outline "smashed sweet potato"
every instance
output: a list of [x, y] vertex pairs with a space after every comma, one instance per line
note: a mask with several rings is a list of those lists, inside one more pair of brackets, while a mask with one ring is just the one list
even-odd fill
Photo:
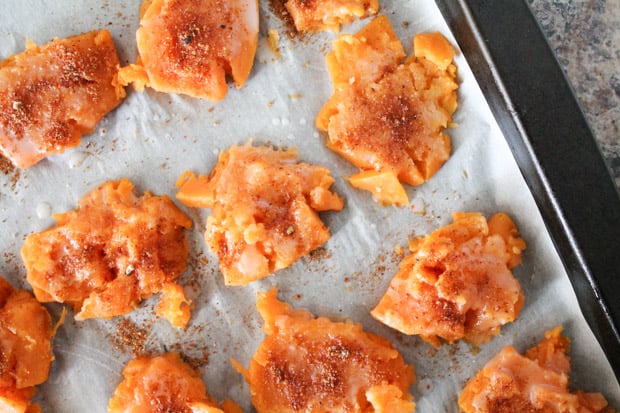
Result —
[[298, 162], [295, 149], [277, 150], [264, 146], [253, 146], [249, 143], [242, 146], [233, 146], [220, 155], [218, 163], [208, 177], [203, 175], [197, 177], [191, 173], [184, 174], [177, 184], [180, 188], [176, 198], [189, 207], [212, 208], [212, 213], [207, 220], [205, 239], [211, 249], [219, 257], [219, 264], [227, 285], [244, 285], [267, 276], [278, 270], [288, 267], [299, 258], [317, 248], [329, 239], [329, 231], [318, 215], [318, 211], [343, 209], [343, 200], [329, 189], [334, 181], [328, 169], [319, 166]]
[[[191, 220], [177, 208], [167, 196], [154, 196], [147, 192], [141, 197], [136, 195], [133, 184], [126, 179], [105, 183], [80, 200], [76, 210], [54, 215], [57, 222], [54, 227], [27, 237], [21, 251], [22, 257], [27, 270], [27, 277], [38, 300], [44, 302], [66, 302], [74, 308], [78, 320], [96, 317], [107, 318], [128, 313], [138, 306], [142, 300], [162, 291], [185, 271], [189, 254], [185, 231], [192, 226]], [[164, 308], [160, 314], [168, 315]]]
[[415, 55], [402, 62], [405, 53], [387, 17], [380, 15], [355, 35], [341, 35], [334, 42], [332, 51], [326, 55], [327, 66], [334, 86], [334, 93], [318, 114], [315, 122], [319, 129], [327, 132], [327, 146], [362, 170], [351, 177], [350, 182], [353, 186], [370, 191], [380, 204], [402, 206], [408, 204], [408, 198], [402, 183], [417, 186], [430, 179], [450, 156], [450, 138], [442, 131], [451, 124], [451, 116], [457, 108], [456, 67], [453, 63], [454, 49], [440, 33], [417, 34], [414, 39]]
[[119, 73], [119, 81], [125, 85], [132, 83], [136, 89], [143, 90], [146, 85], [160, 92], [179, 93], [211, 100], [222, 100], [228, 91], [226, 76], [231, 75], [238, 89], [244, 84], [250, 73], [253, 63], [258, 41], [258, 2], [254, 0], [145, 0], [139, 29], [136, 34], [139, 57], [138, 63], [122, 68]]
[[125, 90], [114, 81], [120, 62], [109, 31], [100, 30], [55, 40], [40, 47], [29, 41], [26, 51], [10, 57], [0, 63], [0, 152], [20, 168], [28, 168], [48, 156], [79, 145], [82, 135], [92, 132], [99, 121], [109, 112], [120, 104]]
[[252, 402], [258, 413], [315, 412], [375, 412], [408, 413], [415, 411], [415, 404], [409, 390], [415, 379], [413, 367], [406, 364], [400, 354], [385, 339], [363, 330], [361, 325], [348, 322], [333, 322], [324, 317], [315, 318], [306, 310], [292, 310], [289, 305], [277, 299], [277, 290], [273, 289], [268, 292], [258, 294], [257, 308], [265, 321], [263, 329], [267, 335], [253, 356], [248, 371], [235, 362], [235, 367], [243, 374], [250, 387]]
[[108, 413], [123, 413], [127, 412], [156, 413], [172, 412], [179, 413], [239, 413], [240, 409], [228, 400], [222, 409], [215, 400], [206, 394], [206, 388], [200, 377], [200, 372], [194, 369], [182, 361], [178, 353], [166, 353], [155, 357], [140, 357], [129, 362], [123, 371], [124, 379], [117, 387], [109, 402]]
[[479, 213], [455, 213], [451, 224], [436, 230], [427, 236], [417, 238], [410, 242], [411, 254], [405, 258], [383, 297], [371, 313], [374, 318], [405, 334], [416, 334], [434, 345], [440, 345], [439, 337], [449, 342], [464, 339], [474, 344], [484, 343], [499, 333], [501, 326], [516, 319], [525, 300], [519, 284], [510, 270], [521, 262], [521, 252], [526, 247], [513, 222], [506, 214], [497, 213], [488, 221]]
[[376, 14], [379, 9], [379, 5], [378, 0], [287, 0], [285, 6], [292, 18], [297, 30], [301, 32], [312, 32], [325, 30], [338, 31], [342, 25], [347, 24], [355, 20]]
[[568, 385], [568, 374], [570, 370], [570, 360], [568, 356], [569, 339], [561, 335], [563, 329], [559, 326], [545, 333], [545, 339], [522, 355], [512, 346], [505, 347], [492, 359], [466, 385], [459, 396], [459, 408], [464, 413], [511, 413], [515, 412], [536, 413], [581, 413], [614, 412], [606, 408], [607, 402], [601, 393], [569, 392]]
[[47, 381], [53, 357], [51, 347], [51, 341], [53, 333], [51, 317], [45, 308], [29, 293], [23, 290], [16, 290], [0, 276], [0, 412], [29, 413], [39, 412], [40, 408], [35, 404], [31, 404], [30, 400], [36, 392], [35, 386]]

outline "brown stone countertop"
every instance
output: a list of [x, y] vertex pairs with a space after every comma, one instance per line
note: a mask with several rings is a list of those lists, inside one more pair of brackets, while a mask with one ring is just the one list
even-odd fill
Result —
[[620, 188], [620, 0], [526, 0], [531, 8], [569, 80], [590, 125], [600, 148], [618, 188]]

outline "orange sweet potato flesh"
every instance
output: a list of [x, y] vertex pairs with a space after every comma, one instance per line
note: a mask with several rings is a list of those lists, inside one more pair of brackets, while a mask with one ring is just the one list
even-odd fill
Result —
[[522, 250], [526, 247], [511, 219], [504, 213], [495, 214], [489, 222], [479, 213], [453, 213], [454, 222], [410, 243], [411, 254], [405, 258], [383, 297], [371, 313], [374, 318], [405, 334], [416, 334], [433, 344], [441, 345], [440, 338], [450, 342], [461, 339], [477, 344], [484, 343], [499, 333], [501, 326], [517, 319], [524, 300], [519, 283], [510, 270], [520, 262]]
[[349, 179], [350, 184], [357, 188], [367, 190], [373, 193], [375, 200], [381, 204], [385, 205], [406, 206], [408, 203], [408, 198], [405, 189], [400, 183], [397, 176], [391, 171], [382, 171], [366, 170], [353, 175]]
[[350, 179], [351, 185], [370, 191], [378, 202], [385, 205], [403, 205], [404, 188], [395, 188], [392, 177], [396, 176], [401, 183], [417, 186], [430, 179], [451, 155], [450, 138], [442, 131], [451, 124], [451, 116], [457, 107], [456, 94], [456, 68], [453, 63], [454, 49], [440, 33], [417, 34], [413, 41], [417, 48], [414, 56], [403, 61], [405, 53], [387, 17], [379, 15], [355, 35], [342, 35], [334, 41], [333, 50], [325, 56], [334, 88], [334, 94], [317, 115], [316, 126], [327, 133], [327, 146], [362, 170], [362, 174], [368, 171], [375, 172], [373, 184], [368, 186], [366, 180]]
[[[328, 70], [335, 91], [351, 88], [352, 84], [366, 85], [379, 80], [389, 71], [398, 65], [406, 55], [402, 45], [395, 32], [388, 18], [380, 14], [367, 25], [354, 35], [342, 34], [333, 42], [333, 49], [325, 57]], [[319, 116], [316, 123], [326, 129], [329, 119]]]
[[177, 412], [190, 413], [236, 413], [238, 406], [229, 401], [225, 404], [226, 408], [222, 409], [213, 399], [206, 394], [206, 388], [200, 377], [200, 372], [182, 361], [178, 353], [165, 353], [165, 354], [153, 357], [140, 357], [129, 362], [123, 371], [123, 380], [117, 387], [108, 404], [108, 413], [138, 412], [143, 413]]
[[0, 388], [0, 411], [4, 413], [42, 413], [39, 405], [35, 403], [31, 403], [31, 400], [37, 390], [33, 387], [23, 389], [5, 388]]
[[40, 384], [47, 380], [53, 357], [51, 349], [52, 329], [51, 317], [45, 308], [28, 292], [15, 289], [0, 276], [0, 412], [38, 412], [39, 407], [29, 402], [35, 392], [35, 386]]
[[264, 146], [253, 146], [249, 143], [242, 146], [233, 146], [221, 154], [218, 163], [208, 177], [185, 173], [176, 184], [180, 187], [176, 197], [187, 206], [211, 208], [213, 213], [207, 220], [205, 239], [211, 250], [218, 256], [220, 269], [227, 285], [244, 285], [267, 276], [280, 269], [288, 267], [299, 258], [325, 243], [329, 238], [329, 231], [318, 216], [318, 211], [343, 209], [343, 200], [329, 189], [334, 181], [326, 168], [297, 161], [296, 150], [277, 150]]
[[236, 0], [232, 1], [216, 0], [146, 0], [142, 8], [143, 12], [136, 36], [139, 54], [139, 63], [121, 69], [119, 73], [119, 81], [124, 84], [134, 83], [136, 89], [141, 90], [147, 85], [160, 92], [180, 93], [216, 101], [224, 98], [228, 89], [225, 76], [230, 75], [238, 88], [244, 84], [250, 73], [253, 63], [258, 41], [258, 2], [254, 0]]
[[545, 333], [545, 339], [526, 352], [525, 356], [519, 354], [514, 347], [508, 346], [503, 349], [492, 359], [466, 385], [459, 396], [459, 408], [464, 413], [502, 413], [506, 412], [551, 413], [560, 413], [579, 412], [583, 413], [612, 412], [602, 394], [598, 393], [570, 392], [568, 388], [568, 374], [570, 370], [570, 361], [568, 357], [569, 340], [561, 335], [562, 328], [559, 326]]
[[351, 22], [356, 19], [365, 17], [376, 14], [379, 8], [378, 0], [289, 0], [284, 4], [290, 14], [297, 30], [305, 32], [312, 32], [326, 30], [338, 31], [340, 26]]
[[22, 257], [27, 270], [27, 277], [38, 300], [45, 302], [53, 301], [69, 303], [74, 309], [78, 320], [95, 317], [107, 318], [131, 312], [142, 300], [161, 291], [167, 283], [172, 282], [185, 271], [189, 254], [185, 231], [191, 227], [192, 221], [175, 206], [167, 196], [154, 196], [147, 192], [140, 198], [135, 192], [133, 184], [126, 179], [105, 183], [81, 199], [76, 210], [55, 215], [57, 222], [54, 227], [27, 237], [21, 251]]
[[191, 317], [191, 300], [186, 298], [182, 286], [170, 282], [165, 284], [162, 289], [162, 294], [156, 311], [156, 315], [167, 319], [175, 327], [186, 327]]
[[252, 402], [258, 413], [281, 413], [311, 411], [316, 413], [342, 411], [403, 413], [415, 411], [415, 404], [408, 390], [415, 380], [413, 367], [406, 364], [400, 354], [382, 337], [363, 331], [361, 325], [348, 322], [333, 322], [324, 317], [315, 318], [306, 310], [292, 310], [289, 305], [277, 299], [277, 291], [273, 289], [258, 295], [257, 308], [265, 320], [264, 329], [267, 335], [253, 356], [248, 371], [235, 362], [235, 367], [244, 375], [250, 387]]
[[25, 51], [0, 62], [0, 152], [20, 168], [28, 168], [48, 156], [79, 145], [82, 135], [92, 132], [99, 121], [122, 101], [124, 90], [115, 81], [119, 59], [109, 31], [101, 30], [55, 40], [40, 47], [30, 43]]

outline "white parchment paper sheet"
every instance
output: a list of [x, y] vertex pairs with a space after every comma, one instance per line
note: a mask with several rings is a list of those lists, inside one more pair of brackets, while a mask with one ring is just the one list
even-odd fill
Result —
[[[114, 345], [122, 320], [130, 319], [147, 332], [145, 351], [156, 352], [174, 348], [195, 359], [209, 355], [209, 360], [200, 367], [209, 392], [217, 399], [232, 398], [252, 412], [247, 385], [228, 363], [231, 356], [246, 365], [263, 337], [262, 321], [255, 310], [255, 292], [278, 286], [281, 297], [296, 307], [306, 307], [317, 315], [351, 319], [388, 338], [416, 368], [418, 379], [412, 390], [420, 412], [457, 412], [457, 395], [465, 382], [505, 345], [512, 344], [522, 351], [542, 339], [544, 331], [561, 323], [572, 340], [572, 388], [603, 392], [613, 405], [620, 406], [620, 388], [602, 352], [584, 320], [566, 274], [553, 247], [531, 195], [462, 55], [458, 53], [459, 108], [454, 118], [459, 127], [451, 130], [453, 156], [428, 184], [408, 190], [412, 206], [400, 209], [378, 206], [367, 192], [352, 189], [343, 179], [356, 169], [327, 149], [314, 126], [315, 115], [333, 92], [323, 58], [336, 34], [318, 33], [301, 41], [286, 38], [281, 21], [272, 15], [266, 2], [261, 2], [261, 33], [256, 61], [248, 82], [241, 90], [232, 89], [224, 101], [216, 103], [148, 90], [140, 94], [128, 88], [128, 97], [77, 149], [51, 157], [28, 170], [0, 176], [0, 273], [18, 287], [29, 288], [18, 252], [26, 235], [53, 225], [50, 213], [74, 209], [79, 198], [106, 180], [128, 177], [140, 189], [175, 197], [174, 181], [186, 170], [207, 174], [216, 163], [218, 151], [252, 138], [255, 142], [297, 147], [301, 160], [328, 166], [338, 180], [334, 188], [347, 199], [344, 211], [323, 215], [333, 234], [320, 260], [303, 258], [290, 268], [246, 287], [225, 287], [215, 259], [201, 239], [208, 211], [183, 208], [196, 222], [190, 233], [192, 257], [188, 271], [179, 280], [189, 288], [195, 307], [188, 330], [176, 330], [154, 316], [155, 297], [129, 316], [106, 320], [74, 321], [71, 311], [54, 342], [55, 361], [49, 378], [36, 397], [46, 412], [105, 412], [108, 400], [121, 378], [121, 369], [133, 355], [130, 347]], [[406, 247], [408, 239], [449, 223], [453, 211], [482, 211], [487, 217], [500, 210], [512, 215], [528, 245], [523, 264], [514, 271], [524, 290], [526, 302], [520, 318], [476, 354], [469, 345], [459, 344], [435, 349], [417, 338], [402, 336], [370, 318], [369, 311], [378, 301], [399, 265], [393, 254], [395, 247]], [[123, 65], [134, 62], [140, 0], [3, 0], [0, 9], [0, 59], [23, 50], [27, 38], [43, 44], [51, 39], [105, 27], [112, 32]], [[458, 48], [433, 0], [407, 0], [382, 3], [382, 12], [390, 18], [408, 53], [414, 33], [440, 30]], [[266, 32], [273, 27], [282, 33], [280, 60], [266, 47]], [[346, 26], [343, 32], [356, 32], [369, 20]], [[46, 305], [56, 318], [60, 313], [60, 305]]]

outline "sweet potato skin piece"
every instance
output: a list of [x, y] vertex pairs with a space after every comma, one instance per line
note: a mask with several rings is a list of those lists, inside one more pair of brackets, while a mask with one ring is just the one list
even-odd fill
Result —
[[512, 346], [505, 347], [491, 360], [466, 384], [459, 397], [459, 410], [466, 413], [510, 413], [514, 412], [535, 413], [578, 413], [614, 412], [606, 408], [607, 402], [601, 393], [568, 392], [568, 374], [570, 370], [570, 361], [568, 357], [569, 339], [561, 335], [562, 328], [559, 326], [546, 332], [545, 337], [541, 342], [526, 352], [525, 356], [520, 355]]
[[105, 183], [81, 199], [76, 210], [55, 215], [57, 222], [54, 227], [28, 236], [22, 248], [21, 253], [27, 272], [27, 277], [37, 298], [44, 302], [54, 301], [69, 303], [74, 309], [78, 320], [95, 317], [107, 318], [130, 312], [144, 299], [159, 292], [167, 283], [172, 282], [185, 271], [189, 252], [184, 230], [191, 227], [192, 221], [165, 196], [153, 196], [147, 192], [141, 198], [136, 195], [133, 184], [126, 179]]
[[407, 390], [415, 380], [413, 367], [406, 364], [398, 352], [385, 339], [364, 331], [361, 325], [348, 322], [333, 322], [324, 317], [315, 318], [306, 310], [292, 310], [289, 305], [277, 299], [277, 291], [273, 289], [258, 295], [257, 308], [265, 320], [264, 329], [267, 336], [254, 354], [248, 371], [235, 362], [235, 367], [244, 375], [250, 386], [253, 403], [258, 413], [276, 412], [281, 413], [305, 411], [320, 412], [347, 411], [404, 413], [414, 411], [415, 404]]
[[454, 213], [454, 223], [438, 229], [426, 236], [414, 239], [410, 244], [411, 254], [405, 258], [383, 297], [371, 313], [374, 318], [405, 334], [417, 334], [434, 345], [441, 345], [440, 337], [449, 342], [462, 339], [478, 344], [482, 344], [498, 334], [502, 325], [515, 320], [518, 316], [524, 300], [520, 286], [510, 270], [521, 261], [521, 251], [526, 247], [511, 219], [504, 213], [495, 214], [488, 222], [480, 213]]
[[176, 198], [187, 206], [212, 208], [212, 215], [208, 217], [205, 238], [211, 250], [218, 256], [220, 269], [227, 285], [244, 285], [265, 277], [280, 269], [288, 267], [298, 259], [326, 242], [330, 237], [328, 229], [319, 218], [318, 211], [343, 209], [343, 200], [329, 189], [334, 181], [328, 169], [298, 161], [295, 150], [277, 150], [264, 146], [253, 146], [249, 143], [242, 146], [233, 146], [221, 154], [217, 164], [209, 176], [196, 176], [191, 173], [185, 173], [177, 183], [180, 188]]
[[109, 31], [101, 30], [56, 40], [41, 46], [29, 45], [26, 51], [12, 56], [0, 63], [0, 152], [20, 168], [28, 168], [48, 156], [79, 145], [81, 136], [93, 131], [98, 122], [121, 102], [125, 90], [116, 83], [119, 59]]
[[0, 276], [0, 410], [4, 412], [38, 412], [39, 406], [29, 403], [35, 392], [35, 386], [40, 384], [47, 380], [53, 357], [51, 346], [52, 334], [52, 321], [48, 312], [31, 294], [23, 290], [16, 290]]

